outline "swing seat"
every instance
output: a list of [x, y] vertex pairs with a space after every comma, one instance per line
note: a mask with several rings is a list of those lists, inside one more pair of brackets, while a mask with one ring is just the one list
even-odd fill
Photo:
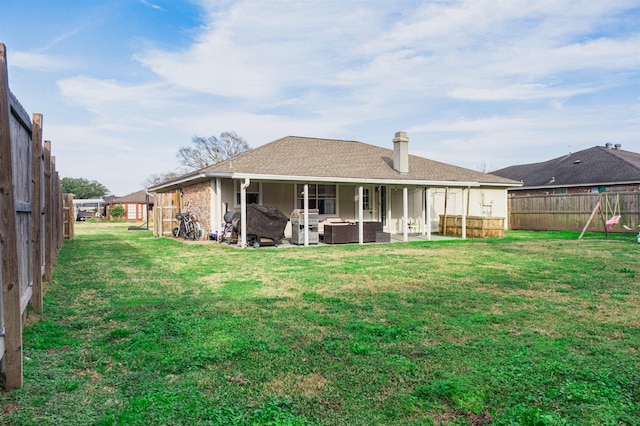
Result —
[[608, 220], [606, 222], [608, 232], [613, 230], [613, 225], [618, 224], [619, 221], [621, 217], [621, 215], [615, 215]]

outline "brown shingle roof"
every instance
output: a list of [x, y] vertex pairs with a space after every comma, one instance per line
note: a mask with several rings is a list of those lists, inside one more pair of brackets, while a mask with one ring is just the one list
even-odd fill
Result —
[[201, 170], [197, 174], [206, 173], [221, 174], [234, 173], [279, 176], [299, 176], [344, 179], [364, 179], [373, 181], [396, 180], [414, 180], [460, 182], [473, 182], [512, 185], [518, 183], [508, 179], [443, 163], [412, 155], [409, 156], [409, 172], [406, 176], [393, 169], [393, 150], [354, 141], [287, 136]]
[[[144, 189], [139, 191], [117, 198], [112, 201], [114, 203], [146, 203], [146, 192]], [[153, 204], [153, 197], [152, 194], [149, 198], [149, 202]]]
[[597, 146], [543, 162], [512, 166], [492, 172], [496, 175], [524, 182], [523, 190], [530, 187], [547, 187], [591, 185], [595, 186], [602, 184], [640, 182], [640, 154], [633, 152], [608, 148]]

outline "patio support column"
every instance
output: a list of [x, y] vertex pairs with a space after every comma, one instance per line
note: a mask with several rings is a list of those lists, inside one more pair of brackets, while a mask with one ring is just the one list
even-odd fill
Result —
[[384, 231], [387, 232], [392, 233], [392, 225], [391, 227], [392, 219], [392, 211], [391, 207], [392, 205], [391, 200], [392, 194], [391, 187], [387, 185], [386, 194], [386, 205], [383, 207], [385, 208], [387, 213], [386, 216], [386, 223], [387, 229]]
[[421, 204], [422, 209], [421, 216], [421, 227], [420, 231], [421, 235], [425, 235], [426, 233], [426, 188], [424, 188], [421, 192], [422, 203]]
[[466, 191], [467, 191], [471, 190], [468, 188], [463, 188], [462, 191], [462, 239], [466, 239], [466, 219], [467, 215], [466, 209], [467, 211], [466, 204]]
[[241, 246], [246, 248], [247, 244], [247, 239], [246, 230], [247, 228], [246, 223], [247, 219], [246, 200], [246, 190], [250, 184], [250, 178], [245, 178], [243, 184], [242, 182], [240, 186], [241, 194], [240, 193], [241, 199]]
[[403, 187], [403, 219], [402, 223], [403, 229], [403, 240], [404, 242], [408, 242], [409, 238], [408, 237], [408, 222], [409, 224], [408, 217], [408, 187], [404, 186], [406, 187]]
[[309, 246], [309, 199], [308, 194], [309, 186], [306, 182], [304, 185], [304, 211], [303, 215], [304, 225], [304, 246]]
[[510, 213], [509, 204], [510, 202], [508, 192], [506, 189], [504, 192], [504, 206], [505, 210], [504, 218], [505, 216], [504, 224], [504, 228], [505, 230], [509, 230], [510, 224]]
[[217, 212], [217, 218], [216, 229], [218, 229], [218, 232], [222, 233], [222, 226], [224, 213], [223, 208], [222, 198], [221, 179], [217, 177], [215, 182], [216, 200], [216, 204], [215, 208]]
[[359, 184], [358, 189], [358, 226], [359, 244], [363, 244], [364, 243], [363, 232], [363, 186]]
[[431, 220], [432, 222], [431, 213], [431, 188], [429, 187], [425, 189], [425, 198], [426, 220], [425, 218], [426, 231], [427, 239], [431, 241]]
[[211, 184], [210, 209], [209, 207], [210, 215], [210, 227], [209, 232], [213, 232], [215, 231], [217, 235], [220, 235], [220, 231], [219, 226], [221, 221], [220, 216], [219, 190], [218, 181], [219, 177], [211, 180]]

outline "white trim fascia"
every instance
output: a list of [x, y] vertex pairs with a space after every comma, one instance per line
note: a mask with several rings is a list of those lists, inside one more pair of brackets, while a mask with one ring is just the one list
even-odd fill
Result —
[[[386, 179], [349, 178], [329, 177], [305, 176], [283, 175], [249, 174], [245, 173], [222, 174], [216, 173], [207, 173], [206, 177], [226, 177], [236, 179], [242, 179], [249, 178], [253, 180], [292, 181], [293, 182], [311, 182], [343, 183], [362, 184], [373, 184], [421, 186], [437, 186], [460, 187], [479, 187], [487, 184], [476, 182], [452, 181], [416, 180]], [[511, 186], [508, 184], [492, 184], [496, 186]]]
[[217, 176], [211, 176], [207, 173], [198, 173], [200, 174], [192, 175], [176, 180], [168, 182], [155, 186], [149, 187], [147, 190], [151, 192], [158, 192], [159, 190], [169, 188], [174, 186], [178, 186], [183, 183], [189, 182], [195, 179], [202, 178], [207, 179], [205, 178], [219, 177]]
[[521, 187], [524, 185], [521, 183], [516, 183], [512, 184], [506, 183], [480, 183], [480, 186], [487, 187], [498, 187], [505, 188], [503, 187], [516, 188]]

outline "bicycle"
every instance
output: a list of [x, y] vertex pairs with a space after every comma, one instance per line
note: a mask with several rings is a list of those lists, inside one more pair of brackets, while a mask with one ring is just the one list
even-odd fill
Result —
[[173, 229], [173, 236], [177, 238], [182, 236], [184, 239], [195, 240], [199, 240], [203, 233], [203, 228], [198, 219], [196, 215], [193, 215], [187, 212], [183, 214], [177, 214], [175, 217], [179, 222], [177, 227]]

